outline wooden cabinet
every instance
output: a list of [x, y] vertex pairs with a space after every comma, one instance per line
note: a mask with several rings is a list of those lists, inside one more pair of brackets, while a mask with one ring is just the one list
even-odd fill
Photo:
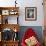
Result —
[[0, 46], [18, 46], [18, 42], [20, 41], [7, 41], [3, 42], [0, 42]]
[[3, 46], [18, 46], [18, 41], [4, 41], [6, 42], [2, 42]]
[[[0, 41], [0, 46], [18, 46], [18, 41], [19, 41], [19, 39], [16, 40], [16, 37], [18, 38], [17, 34], [18, 35], [18, 32], [19, 32], [18, 16], [19, 17], [19, 7], [0, 7], [0, 32], [2, 33], [0, 35], [1, 35], [1, 38], [0, 39], [2, 40]], [[9, 17], [12, 17], [12, 18], [9, 18]], [[5, 32], [7, 33], [5, 34]], [[6, 37], [5, 35], [7, 35]], [[9, 39], [11, 37], [11, 39]], [[12, 34], [11, 34], [12, 31]], [[11, 19], [9, 20], [9, 19]], [[13, 21], [11, 22], [11, 21]], [[15, 18], [16, 18], [16, 19]], [[12, 20], [13, 19], [13, 20]], [[13, 23], [14, 22], [14, 23]], [[5, 35], [4, 34], [5, 34]], [[3, 35], [4, 35], [4, 36]], [[3, 37], [2, 37], [3, 36]], [[5, 37], [4, 36], [5, 36]]]

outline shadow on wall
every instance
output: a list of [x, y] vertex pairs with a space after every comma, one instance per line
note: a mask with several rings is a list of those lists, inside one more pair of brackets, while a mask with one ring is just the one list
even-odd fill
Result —
[[21, 26], [20, 28], [19, 37], [20, 43], [22, 39], [25, 32], [28, 28], [31, 28], [35, 31], [40, 42], [43, 43], [43, 33], [42, 26]]

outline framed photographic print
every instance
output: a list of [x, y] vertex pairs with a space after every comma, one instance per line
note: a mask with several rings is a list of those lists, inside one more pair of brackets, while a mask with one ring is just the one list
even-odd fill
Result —
[[33, 21], [37, 20], [37, 8], [35, 7], [26, 7], [25, 10], [25, 20], [29, 21]]
[[2, 15], [9, 15], [9, 10], [2, 10]]

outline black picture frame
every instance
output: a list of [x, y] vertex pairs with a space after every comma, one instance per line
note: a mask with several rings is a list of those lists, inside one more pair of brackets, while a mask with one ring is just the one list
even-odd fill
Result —
[[33, 21], [37, 20], [37, 8], [35, 7], [25, 7], [25, 20], [28, 21]]

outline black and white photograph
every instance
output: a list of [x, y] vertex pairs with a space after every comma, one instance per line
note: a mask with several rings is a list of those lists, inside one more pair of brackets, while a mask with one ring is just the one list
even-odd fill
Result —
[[26, 7], [25, 10], [25, 19], [31, 21], [33, 21], [37, 19], [37, 8], [35, 7]]

